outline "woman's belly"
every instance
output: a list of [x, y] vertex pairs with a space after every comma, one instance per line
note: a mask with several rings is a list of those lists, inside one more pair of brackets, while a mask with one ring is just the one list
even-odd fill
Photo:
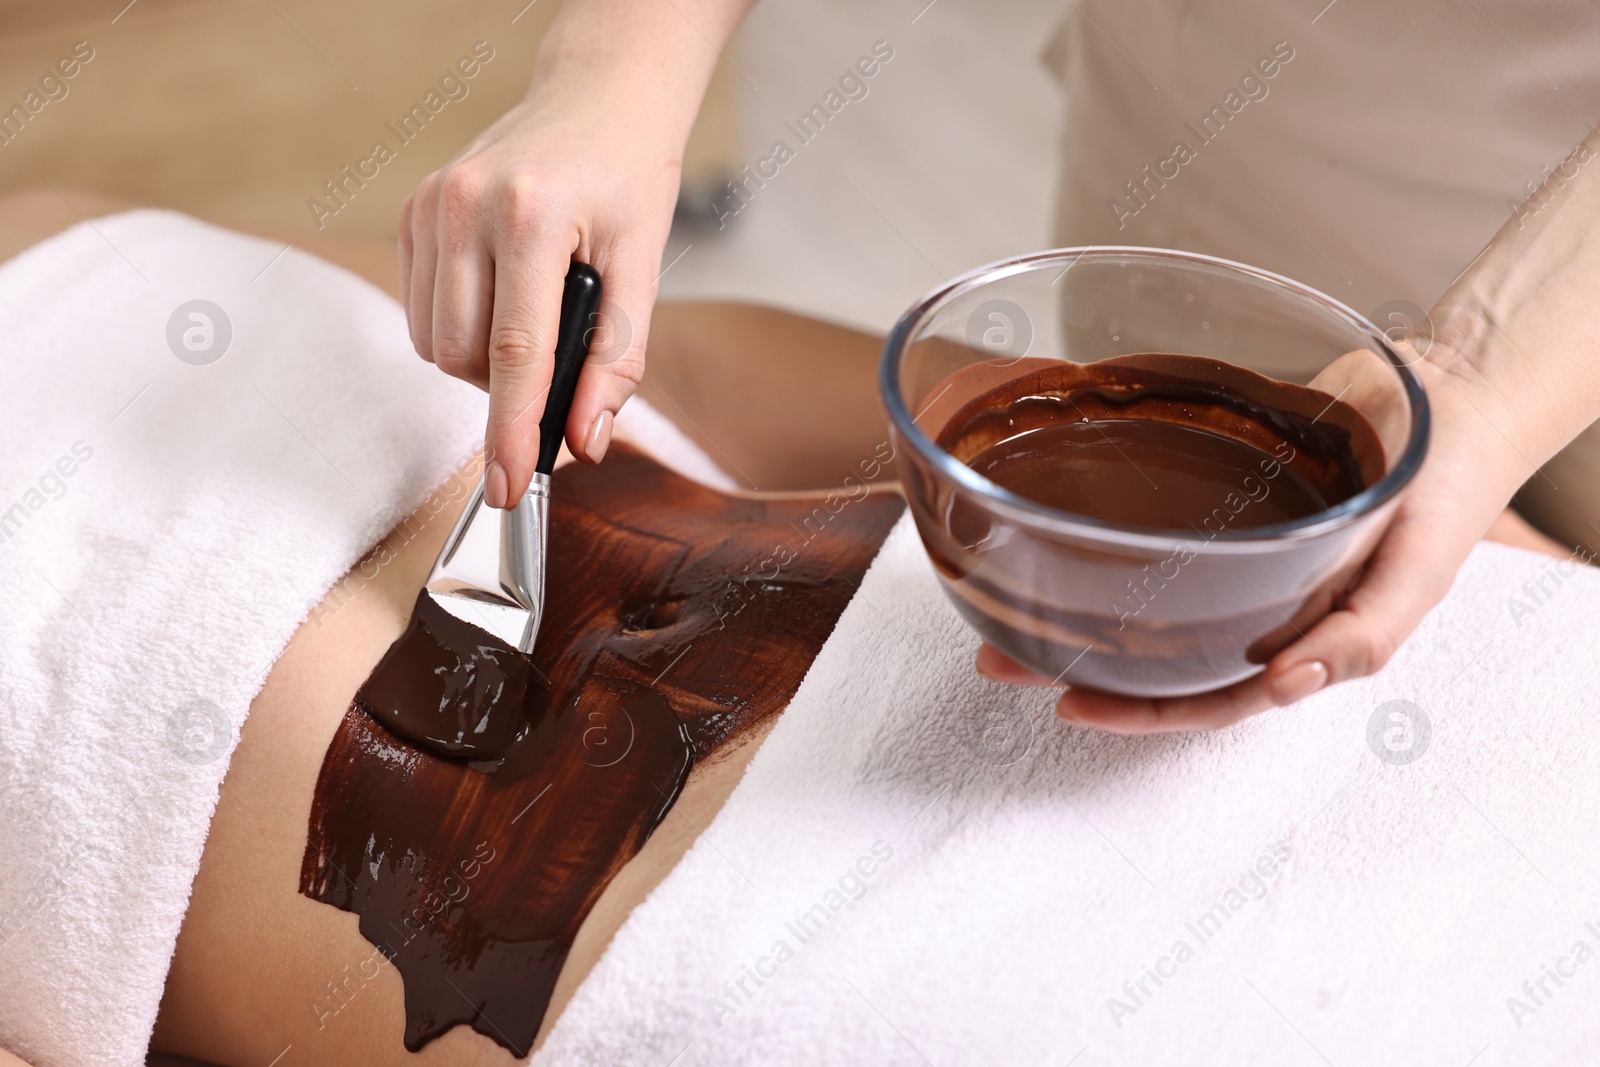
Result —
[[[351, 708], [351, 699], [407, 623], [415, 597], [476, 473], [468, 470], [396, 530], [319, 605], [295, 634], [251, 708], [222, 791], [163, 1000], [155, 1046], [225, 1064], [299, 1063], [506, 1063], [517, 1040], [497, 1040], [459, 1024], [414, 1054], [405, 1051], [407, 975], [414, 998], [473, 983], [474, 974], [383, 952], [359, 932], [357, 915], [302, 895], [302, 869], [332, 859], [348, 871], [353, 838], [406, 826], [412, 849], [447, 851], [437, 818], [442, 788], [468, 821], [481, 823], [498, 860], [469, 857], [479, 881], [461, 900], [462, 909], [484, 908], [483, 922], [542, 923], [539, 878], [584, 878], [583, 871], [558, 874], [539, 864], [575, 835], [561, 824], [575, 817], [577, 796], [553, 793], [539, 802], [545, 818], [514, 820], [465, 791], [476, 772], [428, 754], [431, 787], [410, 795], [376, 758], [361, 762], [362, 737], [399, 749], [406, 745]], [[683, 790], [636, 854], [627, 848], [585, 894], [584, 907], [538, 1031], [541, 1040], [626, 915], [669, 870], [719, 809], [822, 643], [901, 507], [897, 497], [872, 494], [830, 511], [817, 497], [761, 502], [702, 491], [705, 506], [724, 509], [695, 525], [685, 483], [659, 483], [660, 500], [629, 513], [612, 486], [629, 462], [625, 453], [600, 468], [566, 472], [574, 496], [586, 484], [594, 511], [613, 513], [579, 540], [607, 543], [640, 536], [676, 538], [694, 550], [643, 554], [623, 546], [621, 560], [587, 542], [553, 580], [543, 639], [557, 643], [563, 620], [574, 616], [570, 590], [592, 586], [611, 604], [576, 638], [604, 645], [598, 671], [661, 691], [699, 744]], [[654, 646], [618, 621], [650, 590], [674, 605]], [[502, 1030], [493, 1020], [542, 1008], [511, 986], [477, 1029]], [[785, 540], [799, 546], [778, 569], [783, 581], [751, 583], [747, 576]], [[503, 898], [491, 909], [490, 876], [529, 886], [525, 908]], [[495, 1000], [476, 990], [455, 1006], [436, 999], [429, 1010], [466, 1017]], [[362, 800], [384, 790], [386, 827], [365, 825]], [[726, 571], [726, 586], [688, 595], [672, 584], [697, 567], [696, 589]], [[720, 708], [743, 708], [745, 729], [728, 732], [714, 722]], [[342, 834], [318, 834], [307, 853], [314, 803], [320, 826], [342, 823]], [[476, 832], [452, 815], [449, 850]], [[666, 673], [651, 669], [667, 653], [682, 653]], [[558, 674], [571, 646], [544, 667]]]
[[[165, 991], [153, 1047], [227, 1064], [268, 1063], [283, 1053], [285, 1062], [400, 1062], [403, 994], [398, 974], [390, 966], [371, 966], [372, 947], [357, 932], [355, 917], [300, 896], [298, 882], [314, 788], [323, 757], [358, 686], [405, 624], [411, 603], [463, 502], [459, 501], [429, 516], [425, 507], [395, 531], [312, 611], [290, 641], [250, 708], [222, 790]], [[505, 1063], [509, 1054], [470, 1031], [459, 1031], [432, 1045], [424, 1055], [440, 1062]], [[317, 1010], [335, 991], [338, 1010], [331, 1014]]]

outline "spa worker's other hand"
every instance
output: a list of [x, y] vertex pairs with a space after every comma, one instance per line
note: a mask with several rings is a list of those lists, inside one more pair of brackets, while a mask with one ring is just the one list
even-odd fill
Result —
[[609, 445], [613, 418], [643, 375], [645, 347], [661, 257], [677, 195], [683, 147], [720, 49], [753, 0], [683, 0], [667, 5], [635, 5], [622, 0], [567, 0], [541, 45], [534, 78], [526, 98], [422, 184], [400, 209], [400, 292], [416, 352], [449, 374], [476, 384], [491, 394], [485, 438], [485, 499], [494, 508], [515, 504], [527, 490], [537, 456], [538, 426], [551, 376], [564, 277], [573, 258], [592, 265], [603, 279], [603, 299], [565, 431], [573, 455], [598, 463]]
[[[1397, 508], [1395, 517], [1344, 604], [1275, 656], [1260, 675], [1218, 691], [1183, 698], [1135, 699], [1070, 688], [1059, 700], [1057, 713], [1069, 721], [1122, 733], [1221, 728], [1272, 707], [1292, 704], [1329, 685], [1377, 672], [1445, 594], [1474, 545], [1499, 521], [1513, 493], [1550, 458], [1600, 415], [1600, 358], [1593, 339], [1600, 334], [1600, 167], [1591, 163], [1600, 153], [1600, 134], [1595, 134], [1562, 166], [1563, 186], [1540, 190], [1541, 209], [1517, 214], [1496, 236], [1483, 256], [1451, 287], [1431, 314], [1433, 341], [1416, 368], [1427, 390], [1434, 421], [1427, 459]], [[1051, 684], [986, 644], [976, 659], [979, 672], [999, 680], [1031, 685]], [[1556, 544], [1527, 530], [1516, 542], [1565, 555]]]

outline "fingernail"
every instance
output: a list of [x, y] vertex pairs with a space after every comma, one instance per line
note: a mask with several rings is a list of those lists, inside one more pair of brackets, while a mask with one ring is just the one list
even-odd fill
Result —
[[1327, 666], [1319, 660], [1310, 660], [1298, 664], [1269, 679], [1268, 688], [1276, 704], [1280, 707], [1290, 705], [1308, 697], [1326, 686], [1329, 674]]
[[599, 463], [605, 455], [611, 440], [613, 425], [613, 414], [609, 411], [602, 411], [592, 425], [585, 444], [586, 455], [590, 463]]
[[491, 508], [502, 509], [506, 506], [508, 497], [508, 478], [502, 465], [496, 460], [491, 460], [485, 468], [484, 481], [484, 500]]

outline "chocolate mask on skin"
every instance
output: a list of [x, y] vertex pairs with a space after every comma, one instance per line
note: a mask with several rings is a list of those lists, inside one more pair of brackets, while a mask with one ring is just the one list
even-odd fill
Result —
[[[299, 887], [306, 896], [358, 914], [361, 933], [396, 965], [405, 985], [406, 1047], [414, 1051], [458, 1024], [468, 1024], [521, 1057], [528, 1055], [573, 939], [602, 891], [666, 816], [695, 763], [708, 759], [786, 707], [904, 505], [892, 494], [768, 501], [729, 497], [678, 477], [631, 449], [617, 446], [601, 467], [572, 464], [555, 471], [545, 617], [522, 702], [501, 701], [468, 728], [483, 741], [467, 747], [428, 738], [459, 738], [461, 723], [439, 721], [438, 705], [406, 706], [407, 671], [428, 670], [429, 655], [388, 654], [357, 694], [325, 756], [315, 792]], [[426, 652], [464, 639], [453, 618], [420, 600], [408, 637]], [[484, 655], [479, 670], [518, 669], [514, 659]], [[382, 705], [385, 726], [362, 708]]]

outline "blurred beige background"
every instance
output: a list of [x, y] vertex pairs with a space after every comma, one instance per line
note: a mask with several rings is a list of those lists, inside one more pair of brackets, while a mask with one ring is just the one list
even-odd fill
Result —
[[[722, 231], [680, 227], [665, 251], [662, 296], [754, 299], [884, 333], [914, 300], [946, 279], [993, 260], [1050, 247], [1061, 103], [1059, 88], [1040, 61], [1045, 45], [1063, 18], [1078, 17], [1065, 0], [762, 0], [745, 22], [735, 60], [756, 88], [737, 80], [745, 95], [741, 165], [759, 160], [780, 137], [797, 147], [795, 156]], [[802, 147], [784, 127], [806, 112], [879, 40], [894, 48], [894, 56], [869, 83], [868, 96], [845, 106], [820, 135]]]
[[[704, 204], [720, 183], [785, 138], [797, 154], [724, 229], [683, 216], [663, 257], [662, 296], [760, 300], [882, 331], [903, 307], [948, 275], [1046, 245], [1059, 97], [1037, 58], [1052, 28], [1071, 9], [1059, 0], [877, 0], [769, 0], [757, 6], [718, 69], [685, 158], [685, 200]], [[317, 231], [306, 202], [387, 132], [480, 39], [495, 49], [462, 101], [449, 103], [325, 225], [324, 235], [392, 239], [397, 206], [424, 177], [523, 95], [540, 38], [558, 9], [558, 0], [402, 0], [382, 5], [363, 0], [319, 5], [303, 0], [73, 0], [0, 0], [0, 110], [12, 107], [81, 39], [95, 55], [0, 153], [0, 191], [45, 184], [100, 190], [292, 240]], [[810, 109], [879, 40], [895, 50], [861, 100], [851, 102], [814, 141], [800, 147], [784, 125]]]
[[[343, 167], [369, 155], [374, 141], [386, 140], [398, 153], [336, 216], [324, 219], [325, 230], [346, 237], [393, 238], [398, 207], [422, 177], [440, 165], [524, 95], [540, 39], [558, 10], [557, 0], [482, 0], [310, 3], [305, 0], [135, 0], [25, 0], [0, 6], [0, 108], [9, 109], [78, 41], [88, 41], [95, 56], [68, 82], [66, 98], [48, 103], [0, 153], [5, 189], [44, 183], [98, 189], [145, 203], [175, 207], [231, 226], [292, 234], [317, 230], [307, 204]], [[723, 180], [737, 136], [739, 97], [725, 68], [715, 80], [685, 164], [689, 182]], [[465, 97], [445, 104], [404, 146], [385, 124], [398, 122], [480, 40], [495, 56], [466, 85]]]

